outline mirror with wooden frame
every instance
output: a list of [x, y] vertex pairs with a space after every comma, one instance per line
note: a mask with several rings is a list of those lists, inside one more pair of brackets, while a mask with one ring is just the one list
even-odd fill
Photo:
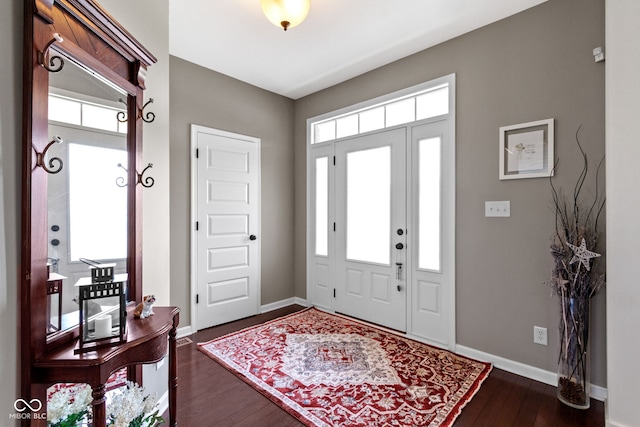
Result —
[[73, 340], [78, 336], [77, 282], [90, 274], [86, 262], [113, 263], [117, 274], [127, 279], [127, 301], [141, 300], [142, 285], [141, 250], [141, 212], [142, 192], [137, 171], [142, 171], [141, 152], [143, 95], [147, 67], [157, 60], [94, 0], [26, 0], [24, 22], [22, 232], [21, 291], [20, 315], [23, 395], [28, 397], [33, 363], [56, 348]]
[[[116, 277], [127, 278], [127, 198], [128, 186], [123, 176], [128, 168], [126, 137], [128, 131], [125, 106], [117, 100], [127, 97], [122, 91], [67, 60], [63, 69], [50, 75], [49, 84], [48, 132], [50, 140], [57, 140], [47, 151], [46, 163], [50, 159], [61, 159], [47, 178], [48, 225], [47, 229], [49, 278], [47, 311], [48, 315], [47, 334], [50, 341], [58, 334], [78, 326], [79, 318], [79, 284], [89, 277], [89, 263], [113, 264]], [[96, 306], [86, 314], [90, 317], [106, 311], [104, 307]], [[113, 296], [104, 302], [112, 302]], [[119, 321], [114, 318], [113, 327]]]

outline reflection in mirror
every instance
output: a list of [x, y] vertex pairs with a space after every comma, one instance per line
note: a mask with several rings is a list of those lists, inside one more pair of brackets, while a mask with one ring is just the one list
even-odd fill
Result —
[[[114, 272], [122, 280], [127, 281], [127, 187], [117, 186], [116, 181], [127, 178], [119, 164], [127, 168], [126, 122], [118, 122], [117, 115], [127, 107], [118, 101], [125, 94], [68, 60], [62, 72], [50, 74], [49, 93], [49, 135], [61, 137], [64, 143], [53, 145], [47, 154], [47, 158], [60, 157], [65, 165], [60, 173], [48, 176], [48, 216], [49, 316], [48, 335], [77, 326], [79, 322], [78, 285], [91, 280], [91, 271], [87, 261], [115, 264]], [[93, 307], [94, 315], [104, 310], [100, 307]]]

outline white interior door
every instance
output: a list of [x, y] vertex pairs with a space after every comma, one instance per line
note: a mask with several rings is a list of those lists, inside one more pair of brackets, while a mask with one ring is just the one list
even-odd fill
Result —
[[192, 143], [196, 149], [194, 180], [194, 192], [197, 229], [195, 233], [195, 253], [197, 330], [253, 315], [258, 313], [260, 300], [260, 144], [258, 139], [193, 125], [192, 130]]
[[336, 144], [336, 234], [335, 307], [336, 311], [402, 331], [406, 331], [406, 287], [405, 283], [406, 209], [406, 129], [402, 128], [351, 139]]

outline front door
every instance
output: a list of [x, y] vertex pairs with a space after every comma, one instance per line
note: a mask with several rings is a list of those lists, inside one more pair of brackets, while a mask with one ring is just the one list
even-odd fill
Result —
[[195, 209], [196, 215], [195, 250], [197, 330], [257, 314], [260, 302], [260, 235], [259, 231], [260, 193], [260, 143], [259, 139], [192, 125], [192, 141], [196, 149], [194, 181]]
[[336, 234], [335, 307], [336, 311], [402, 331], [406, 331], [406, 247], [406, 129], [403, 128], [350, 139], [336, 143]]

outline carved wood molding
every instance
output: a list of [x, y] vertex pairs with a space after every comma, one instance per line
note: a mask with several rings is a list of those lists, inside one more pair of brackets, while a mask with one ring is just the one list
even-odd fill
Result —
[[[57, 32], [65, 39], [65, 43], [60, 43], [56, 48], [73, 56], [77, 56], [79, 51], [86, 51], [90, 57], [96, 58], [109, 69], [124, 77], [131, 83], [144, 89], [144, 84], [147, 67], [157, 62], [155, 56], [139, 42], [107, 12], [95, 0], [31, 0], [33, 4], [34, 15], [40, 17], [51, 26], [51, 34]], [[79, 48], [70, 47], [69, 44], [73, 44]]]
[[53, 4], [54, 0], [30, 0], [34, 2], [33, 3], [34, 13], [39, 16], [47, 22], [52, 24], [53, 20], [52, 12]]

